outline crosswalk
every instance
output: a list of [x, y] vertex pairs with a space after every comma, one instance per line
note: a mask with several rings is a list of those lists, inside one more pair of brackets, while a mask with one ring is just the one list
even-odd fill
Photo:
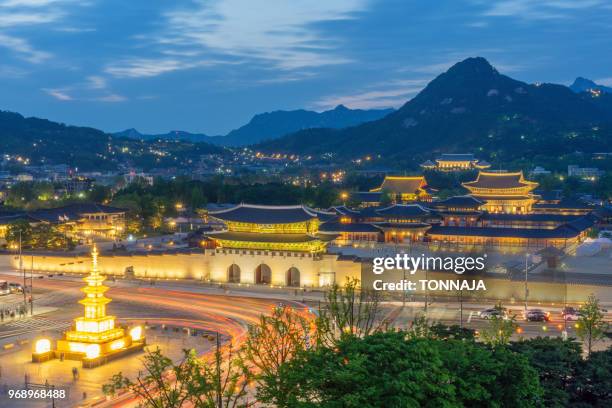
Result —
[[64, 330], [70, 327], [71, 323], [64, 320], [56, 320], [38, 316], [21, 319], [0, 324], [0, 338], [10, 337], [31, 332], [54, 330]]

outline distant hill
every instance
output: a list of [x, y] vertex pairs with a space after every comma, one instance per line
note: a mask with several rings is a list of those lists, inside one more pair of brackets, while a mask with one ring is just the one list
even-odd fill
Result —
[[413, 162], [429, 158], [434, 154], [471, 151], [486, 157], [510, 159], [543, 155], [553, 156], [574, 151], [608, 151], [612, 141], [612, 105], [606, 94], [596, 97], [589, 93], [576, 94], [565, 86], [550, 84], [528, 84], [501, 74], [483, 58], [477, 57], [459, 62], [433, 80], [416, 96], [396, 111], [379, 120], [344, 129], [312, 129], [300, 131], [256, 146], [262, 151], [307, 154], [331, 153], [339, 157], [351, 158], [366, 154], [380, 154], [387, 158]]
[[[112, 135], [93, 128], [72, 126], [33, 117], [27, 118], [17, 113], [0, 110], [0, 153], [28, 158], [32, 164], [65, 164], [85, 170], [90, 169], [114, 169], [121, 163], [127, 163], [144, 168], [177, 166], [183, 160], [198, 159], [201, 154], [222, 152], [221, 148], [205, 143], [171, 142], [140, 141]], [[160, 155], [159, 151], [165, 151], [167, 155]]]
[[172, 131], [165, 134], [158, 134], [148, 135], [142, 134], [135, 129], [129, 129], [113, 134], [120, 136], [143, 140], [159, 139], [170, 140], [185, 140], [199, 142], [206, 142], [224, 146], [242, 146], [254, 144], [266, 140], [274, 139], [303, 129], [318, 128], [342, 128], [352, 126], [379, 119], [393, 112], [393, 109], [370, 110], [349, 109], [341, 104], [332, 110], [321, 112], [302, 110], [285, 111], [281, 110], [256, 115], [245, 125], [230, 132], [225, 136], [208, 136], [204, 134], [197, 134], [181, 131]]
[[255, 115], [247, 124], [228, 133], [225, 137], [215, 138], [211, 142], [231, 146], [237, 146], [254, 144], [266, 140], [274, 139], [299, 130], [317, 128], [343, 128], [357, 125], [382, 118], [394, 111], [393, 109], [370, 110], [350, 109], [342, 105], [338, 105], [332, 110], [325, 111], [320, 113], [306, 110], [277, 111]]
[[210, 143], [211, 136], [204, 134], [196, 133], [192, 133], [184, 131], [173, 131], [163, 134], [143, 134], [133, 128], [122, 131], [113, 133], [114, 136], [125, 137], [132, 139], [145, 140], [154, 140], [156, 139], [182, 141], [199, 142], [205, 142]]
[[573, 91], [577, 93], [586, 92], [593, 90], [598, 90], [605, 93], [612, 94], [612, 87], [608, 87], [603, 85], [600, 85], [589, 79], [581, 77], [577, 77], [573, 83], [568, 87]]

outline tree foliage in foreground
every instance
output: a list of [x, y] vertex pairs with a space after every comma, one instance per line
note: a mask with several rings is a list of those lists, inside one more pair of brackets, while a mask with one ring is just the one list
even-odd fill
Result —
[[527, 359], [505, 348], [493, 349], [476, 343], [457, 340], [436, 340], [429, 338], [414, 338], [403, 332], [388, 331], [375, 333], [365, 337], [348, 336], [339, 341], [335, 347], [321, 347], [301, 353], [281, 368], [278, 377], [270, 380], [284, 382], [284, 390], [293, 390], [283, 395], [266, 394], [265, 402], [280, 407], [360, 407], [452, 407], [456, 406], [529, 407], [541, 406], [541, 396], [543, 392], [539, 384], [537, 372], [529, 365]]

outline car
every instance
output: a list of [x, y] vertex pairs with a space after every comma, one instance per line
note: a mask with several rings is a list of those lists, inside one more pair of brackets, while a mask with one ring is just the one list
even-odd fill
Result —
[[579, 319], [582, 315], [582, 314], [578, 309], [571, 307], [566, 307], [562, 310], [561, 314], [563, 319], [567, 321], [575, 321]]
[[507, 309], [503, 308], [488, 308], [490, 309], [485, 309], [479, 312], [479, 317], [483, 319], [489, 319], [493, 317], [503, 318], [504, 319], [508, 319], [508, 314]]
[[525, 316], [525, 320], [530, 321], [550, 321], [550, 312], [546, 312], [540, 309], [531, 309], [526, 312]]
[[9, 289], [11, 293], [23, 293], [23, 287], [21, 284], [17, 283], [11, 283], [13, 282], [9, 283]]

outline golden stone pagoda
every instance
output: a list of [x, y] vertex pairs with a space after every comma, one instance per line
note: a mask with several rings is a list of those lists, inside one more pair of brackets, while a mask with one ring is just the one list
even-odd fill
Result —
[[106, 307], [112, 300], [104, 295], [110, 289], [102, 284], [106, 278], [98, 272], [98, 252], [95, 245], [92, 252], [92, 266], [91, 273], [82, 279], [88, 284], [81, 289], [85, 294], [85, 298], [78, 302], [84, 306], [84, 316], [75, 318], [73, 329], [64, 333], [64, 338], [57, 341], [57, 347], [52, 351], [49, 339], [41, 339], [36, 344], [36, 349], [33, 355], [33, 361], [45, 361], [49, 359], [56, 358], [82, 361], [84, 367], [94, 367], [105, 363], [111, 359], [119, 357], [129, 352], [141, 350], [145, 344], [141, 326], [133, 327], [126, 335], [125, 328], [115, 327], [115, 316], [106, 314]]

